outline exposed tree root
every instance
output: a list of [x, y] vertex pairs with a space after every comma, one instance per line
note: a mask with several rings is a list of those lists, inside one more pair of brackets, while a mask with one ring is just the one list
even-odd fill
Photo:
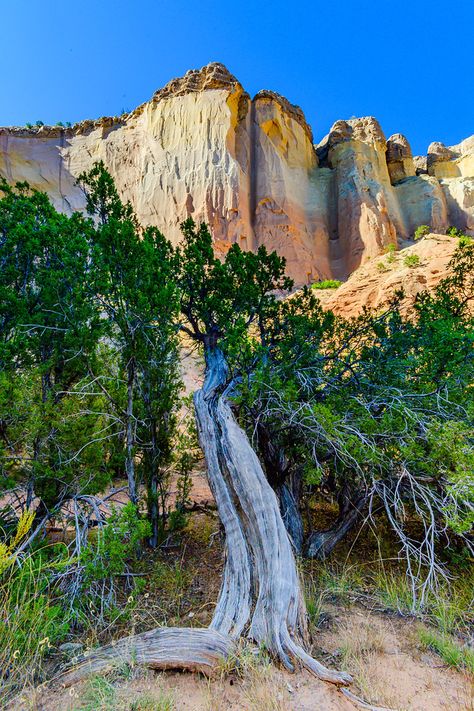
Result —
[[135, 664], [161, 670], [180, 669], [203, 673], [209, 675], [219, 663], [225, 661], [234, 650], [235, 646], [231, 638], [211, 629], [173, 628], [159, 628], [140, 634], [124, 638], [113, 644], [102, 647], [86, 656], [59, 676], [58, 680], [66, 686], [70, 686], [92, 674], [103, 673], [115, 669], [122, 664]]
[[181, 668], [207, 672], [230, 653], [234, 640], [246, 633], [247, 637], [263, 646], [290, 671], [300, 664], [322, 680], [341, 686], [352, 682], [349, 674], [328, 669], [308, 654], [302, 646], [307, 640], [306, 611], [293, 551], [281, 514], [277, 498], [245, 433], [236, 421], [230, 405], [227, 392], [222, 392], [228, 376], [227, 365], [221, 350], [215, 348], [206, 353], [206, 376], [203, 389], [195, 394], [195, 408], [200, 440], [206, 458], [209, 481], [226, 534], [226, 563], [219, 597], [210, 627], [205, 630], [163, 628], [125, 639], [114, 645], [100, 649], [62, 677], [63, 683], [73, 683], [88, 674], [106, 670], [119, 660], [133, 662], [160, 669]]
[[354, 703], [358, 707], [367, 711], [392, 711], [394, 710], [384, 707], [374, 706], [366, 702], [350, 691], [348, 688], [345, 687], [340, 690], [343, 695]]

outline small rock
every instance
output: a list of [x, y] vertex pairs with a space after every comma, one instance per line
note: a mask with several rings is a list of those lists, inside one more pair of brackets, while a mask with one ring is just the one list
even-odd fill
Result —
[[432, 667], [436, 665], [432, 657], [428, 654], [423, 654], [421, 657], [421, 661], [428, 666]]
[[194, 612], [189, 612], [188, 616], [189, 618], [193, 618], [194, 616]]
[[294, 688], [290, 685], [292, 684], [288, 683], [286, 684], [288, 692], [290, 693], [294, 693]]

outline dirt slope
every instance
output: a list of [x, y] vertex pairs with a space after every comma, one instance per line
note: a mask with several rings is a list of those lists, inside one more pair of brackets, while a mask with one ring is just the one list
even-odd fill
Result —
[[[457, 248], [458, 240], [445, 235], [430, 234], [418, 242], [391, 255], [387, 254], [373, 259], [357, 269], [338, 289], [319, 290], [315, 292], [325, 307], [342, 316], [355, 316], [361, 313], [364, 306], [377, 310], [385, 307], [397, 289], [403, 288], [406, 294], [405, 303], [407, 307], [412, 302], [417, 293], [426, 289], [432, 289], [447, 275], [449, 262]], [[416, 266], [408, 266], [405, 260], [415, 255], [420, 259]]]

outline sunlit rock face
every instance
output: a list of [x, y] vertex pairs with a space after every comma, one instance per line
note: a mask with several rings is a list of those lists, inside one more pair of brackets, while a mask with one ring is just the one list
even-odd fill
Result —
[[122, 198], [131, 202], [142, 225], [157, 225], [175, 244], [180, 238], [179, 223], [189, 216], [210, 224], [217, 254], [223, 255], [234, 241], [249, 250], [264, 245], [286, 257], [289, 271], [299, 285], [326, 277], [343, 277], [390, 245], [411, 238], [418, 224], [427, 224], [441, 232], [451, 225], [470, 231], [474, 230], [474, 136], [451, 148], [432, 143], [426, 157], [413, 157], [407, 139], [398, 133], [386, 140], [377, 121], [370, 117], [337, 122], [319, 146], [313, 145], [312, 133], [301, 110], [273, 91], [260, 91], [252, 100], [235, 77], [221, 64], [214, 63], [172, 81], [134, 111], [123, 116], [82, 122], [72, 127], [0, 128], [0, 174], [11, 183], [26, 180], [34, 187], [46, 191], [57, 208], [68, 213], [85, 207], [84, 194], [75, 183], [78, 175], [101, 159], [113, 175]]

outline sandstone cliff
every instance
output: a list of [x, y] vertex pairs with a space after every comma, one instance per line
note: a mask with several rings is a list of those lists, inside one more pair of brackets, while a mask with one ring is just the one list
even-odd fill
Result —
[[48, 192], [57, 208], [66, 212], [84, 208], [84, 196], [75, 183], [77, 175], [101, 158], [114, 177], [123, 199], [130, 200], [141, 223], [157, 225], [173, 242], [179, 239], [179, 223], [188, 216], [210, 224], [218, 253], [223, 253], [235, 241], [251, 250], [263, 244], [287, 257], [289, 273], [301, 284], [322, 277], [344, 277], [390, 244], [410, 239], [418, 224], [428, 224], [441, 233], [450, 225], [474, 232], [474, 136], [451, 148], [431, 143], [426, 159], [412, 156], [408, 141], [398, 133], [386, 140], [377, 121], [370, 117], [337, 122], [319, 146], [313, 145], [312, 133], [301, 110], [273, 91], [261, 91], [252, 99], [222, 64], [213, 63], [170, 82], [147, 102], [127, 115], [82, 122], [72, 127], [0, 128], [0, 174], [10, 182], [26, 180], [33, 186]]

